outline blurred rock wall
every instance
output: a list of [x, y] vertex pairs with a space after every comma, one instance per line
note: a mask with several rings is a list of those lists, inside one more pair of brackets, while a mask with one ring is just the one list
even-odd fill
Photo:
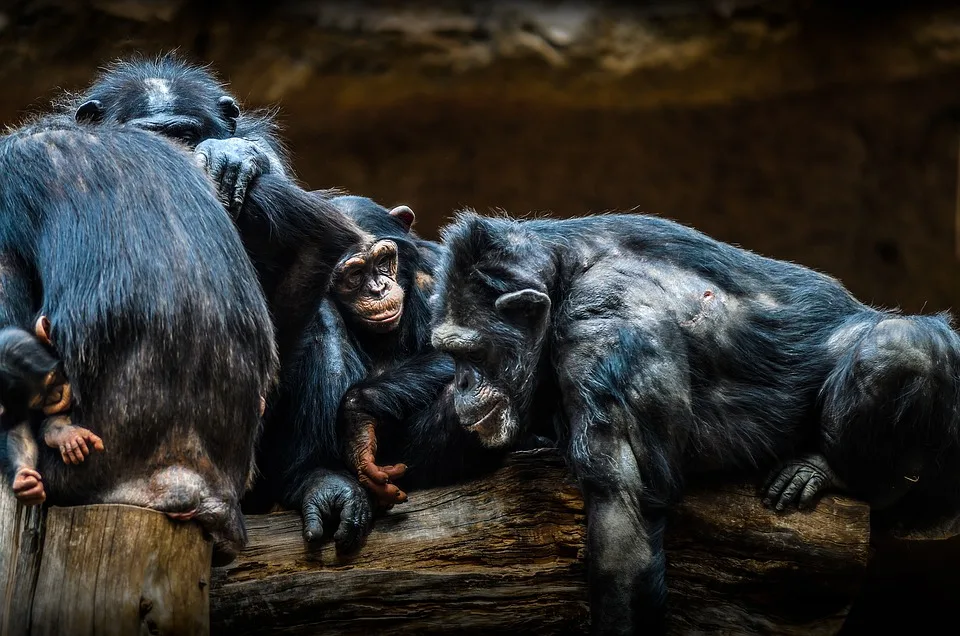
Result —
[[418, 212], [418, 231], [431, 238], [457, 208], [503, 208], [517, 215], [535, 211], [561, 216], [615, 209], [635, 209], [672, 218], [766, 255], [797, 261], [837, 276], [867, 302], [914, 311], [952, 309], [960, 300], [954, 226], [960, 98], [960, 12], [948, 3], [886, 2], [667, 1], [644, 3], [510, 2], [275, 2], [254, 8], [226, 2], [96, 0], [87, 4], [33, 0], [0, 12], [0, 121], [13, 124], [26, 112], [44, 108], [56, 89], [83, 87], [98, 66], [133, 51], [151, 55], [177, 47], [186, 56], [211, 64], [249, 106], [278, 105], [300, 177], [311, 187], [337, 186], [390, 203], [407, 202]]

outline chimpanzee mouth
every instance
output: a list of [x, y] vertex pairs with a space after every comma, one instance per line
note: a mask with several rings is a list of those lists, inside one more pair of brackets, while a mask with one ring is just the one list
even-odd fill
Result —
[[403, 304], [394, 310], [388, 310], [377, 315], [364, 317], [364, 320], [372, 326], [382, 329], [391, 328], [397, 324], [402, 316], [403, 312]]
[[489, 443], [503, 436], [503, 417], [506, 413], [508, 404], [505, 400], [498, 400], [494, 404], [486, 413], [472, 424], [465, 427], [468, 431], [478, 434], [485, 443]]

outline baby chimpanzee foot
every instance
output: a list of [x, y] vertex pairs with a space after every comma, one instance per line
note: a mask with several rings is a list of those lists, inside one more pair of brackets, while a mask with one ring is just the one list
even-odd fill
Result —
[[13, 484], [13, 490], [16, 498], [24, 505], [28, 506], [41, 505], [45, 500], [46, 496], [40, 473], [33, 469], [29, 468], [20, 468], [16, 473]]
[[82, 463], [91, 450], [103, 451], [105, 447], [101, 439], [96, 435], [87, 429], [72, 425], [69, 416], [58, 416], [45, 419], [43, 426], [43, 438], [46, 445], [51, 448], [58, 449], [65, 464], [77, 464]]
[[780, 513], [790, 507], [795, 507], [800, 510], [808, 510], [813, 508], [822, 493], [831, 488], [843, 488], [843, 484], [828, 464], [826, 458], [818, 454], [811, 454], [788, 462], [775, 472], [765, 489], [766, 493], [763, 499], [764, 505]]
[[349, 423], [346, 433], [348, 457], [357, 473], [359, 483], [372, 492], [380, 504], [389, 508], [393, 505], [407, 501], [407, 495], [390, 481], [400, 477], [406, 472], [406, 465], [400, 464], [380, 467], [376, 463], [377, 441], [374, 421], [362, 418], [348, 418]]

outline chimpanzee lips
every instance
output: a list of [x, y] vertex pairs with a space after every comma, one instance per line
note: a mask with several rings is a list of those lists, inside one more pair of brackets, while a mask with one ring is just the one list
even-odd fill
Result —
[[501, 436], [501, 417], [506, 408], [506, 403], [499, 399], [489, 410], [488, 412], [473, 423], [465, 427], [468, 431], [477, 433], [481, 437], [487, 439], [492, 439]]
[[364, 319], [367, 323], [380, 329], [389, 329], [394, 327], [399, 321], [403, 313], [403, 305], [401, 304], [397, 307], [388, 309], [378, 314], [365, 316]]

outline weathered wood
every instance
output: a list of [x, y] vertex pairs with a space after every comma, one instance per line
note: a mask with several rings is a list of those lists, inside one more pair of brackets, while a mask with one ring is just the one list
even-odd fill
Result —
[[[17, 524], [10, 532], [11, 505], [3, 504], [3, 558], [6, 590], [3, 634], [39, 636], [49, 634], [209, 634], [209, 588], [212, 545], [197, 525], [173, 522], [160, 512], [130, 506], [101, 505], [48, 509], [42, 533], [28, 534]], [[39, 508], [29, 513], [40, 519]]]
[[[215, 569], [211, 600], [211, 633], [363, 634], [386, 630], [390, 633], [575, 633], [586, 631], [588, 612], [585, 578], [585, 520], [582, 499], [558, 456], [547, 451], [517, 453], [505, 467], [490, 477], [462, 485], [412, 493], [410, 500], [379, 520], [364, 549], [349, 558], [338, 557], [331, 545], [309, 550], [301, 539], [301, 521], [294, 512], [248, 517], [250, 545], [231, 566]], [[732, 485], [693, 490], [672, 520], [667, 534], [668, 568], [674, 632], [836, 634], [865, 573], [869, 538], [868, 508], [846, 498], [826, 497], [814, 512], [779, 516], [763, 508], [752, 487]]]
[[19, 636], [28, 632], [33, 595], [39, 569], [45, 515], [40, 507], [24, 507], [17, 502], [8, 484], [4, 482], [0, 487], [0, 636]]

